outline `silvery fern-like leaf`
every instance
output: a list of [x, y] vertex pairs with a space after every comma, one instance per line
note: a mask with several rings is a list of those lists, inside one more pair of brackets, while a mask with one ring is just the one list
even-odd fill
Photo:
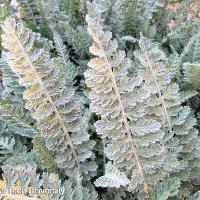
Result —
[[54, 46], [53, 45], [53, 41], [50, 40], [45, 37], [43, 37], [40, 33], [36, 32], [32, 32], [33, 35], [35, 39], [35, 46], [38, 48], [43, 48], [44, 50], [48, 52], [52, 50], [53, 50]]
[[82, 25], [78, 25], [75, 27], [70, 23], [69, 19], [67, 20], [65, 20], [59, 21], [58, 25], [60, 30], [61, 30], [63, 40], [68, 42], [76, 51], [80, 57], [84, 59], [85, 54], [89, 46], [91, 41], [90, 40], [89, 36], [86, 34], [87, 32], [85, 25], [81, 26]]
[[184, 76], [183, 79], [185, 87], [189, 88], [193, 88], [194, 89], [199, 90], [200, 86], [200, 82], [199, 78], [200, 74], [200, 63], [196, 62], [197, 63], [191, 63], [187, 62], [183, 64], [183, 72]]
[[96, 200], [98, 199], [98, 195], [93, 187], [90, 191], [87, 187], [83, 187], [82, 184], [81, 186], [79, 181], [76, 185], [74, 185], [72, 184], [70, 180], [68, 180], [64, 182], [63, 187], [64, 189], [63, 200]]
[[[70, 60], [69, 56], [69, 52], [66, 45], [64, 44], [62, 36], [58, 27], [58, 21], [62, 20], [67, 21], [68, 21], [67, 17], [63, 11], [61, 10], [59, 2], [54, 0], [48, 0], [46, 1], [41, 1], [41, 3], [45, 18], [47, 20], [49, 28], [51, 31], [53, 36], [53, 40], [55, 44], [55, 47], [56, 51], [61, 63], [61, 72], [63, 72], [64, 77], [68, 85], [72, 85], [75, 84], [75, 78], [78, 74], [78, 72], [74, 65]], [[51, 13], [51, 15], [48, 14]]]
[[121, 186], [126, 186], [128, 185], [130, 181], [125, 174], [126, 173], [121, 172], [110, 162], [108, 162], [105, 167], [105, 175], [98, 178], [94, 183], [97, 187], [110, 187], [119, 188]]
[[[148, 0], [150, 1], [145, 1], [144, 5], [143, 14], [142, 16], [144, 16], [144, 18], [151, 19], [153, 18], [153, 14], [157, 12], [158, 10], [164, 6], [165, 0]], [[141, 16], [141, 13], [140, 14]]]
[[[16, 181], [20, 181], [22, 187], [22, 184], [26, 189], [29, 184], [29, 182], [31, 186], [35, 188], [39, 188], [42, 186], [43, 182], [44, 181], [40, 179], [40, 175], [36, 173], [36, 168], [30, 167], [24, 167], [20, 166], [12, 167], [10, 165], [9, 165], [2, 166], [2, 168], [4, 173], [3, 174], [4, 181], [6, 181], [6, 185], [11, 189], [16, 182]], [[57, 178], [53, 179], [57, 181]], [[51, 178], [53, 177], [52, 175]]]
[[20, 86], [18, 82], [19, 78], [20, 77], [11, 71], [10, 67], [6, 61], [2, 60], [0, 60], [0, 64], [2, 73], [2, 84], [4, 88], [1, 94], [1, 97], [5, 98], [9, 98], [12, 102], [19, 105], [23, 105], [24, 104], [23, 100], [23, 96], [24, 88]]
[[9, 61], [14, 72], [19, 74], [23, 77], [19, 81], [20, 85], [26, 86], [26, 90], [23, 94], [23, 96], [26, 101], [26, 108], [33, 111], [32, 117], [36, 120], [38, 129], [39, 129], [45, 141], [47, 149], [56, 153], [55, 161], [60, 168], [64, 170], [66, 174], [73, 176], [72, 171], [77, 168], [84, 174], [88, 174], [88, 171], [96, 171], [96, 166], [93, 160], [88, 160], [92, 155], [91, 151], [95, 143], [94, 141], [90, 140], [86, 129], [85, 120], [81, 112], [79, 102], [74, 96], [74, 89], [66, 86], [65, 82], [60, 73], [58, 68], [55, 68], [50, 58], [49, 54], [42, 49], [38, 49], [34, 48], [34, 38], [29, 30], [25, 28], [24, 24], [21, 22], [17, 22], [14, 18], [10, 17], [5, 20], [2, 28], [4, 32], [2, 36], [3, 44], [8, 53]]
[[[191, 179], [195, 180], [199, 175], [199, 165], [200, 159], [199, 155], [200, 147], [198, 131], [195, 127], [196, 121], [189, 107], [180, 105], [182, 102], [180, 98], [179, 87], [176, 83], [171, 83], [172, 76], [169, 69], [165, 65], [166, 56], [159, 48], [158, 44], [150, 42], [148, 39], [141, 36], [139, 42], [140, 50], [135, 51], [135, 55], [140, 61], [142, 68], [139, 72], [139, 75], [143, 77], [145, 88], [149, 90], [151, 94], [147, 102], [149, 111], [149, 115], [150, 119], [155, 119], [161, 123], [161, 128], [165, 133], [164, 141], [167, 154], [167, 158], [165, 162], [169, 171], [174, 171], [178, 174], [175, 175], [181, 179], [181, 180], [186, 181]], [[173, 167], [170, 170], [169, 166]]]
[[134, 25], [137, 18], [141, 12], [143, 7], [144, 7], [145, 1], [143, 0], [117, 0], [113, 2], [112, 3], [112, 9], [111, 22], [114, 26], [116, 29], [117, 33], [127, 32], [130, 33], [129, 30], [133, 28], [133, 24]]
[[181, 60], [179, 55], [173, 48], [172, 46], [173, 54], [170, 55], [167, 59], [165, 63], [167, 68], [169, 68], [170, 71], [174, 79], [180, 81], [181, 73], [180, 68], [181, 64]]
[[194, 97], [197, 96], [198, 92], [193, 90], [186, 90], [184, 91], [180, 91], [180, 98], [181, 102], [185, 102]]
[[180, 186], [180, 181], [176, 178], [171, 178], [173, 179], [169, 179], [167, 182], [160, 184], [158, 184], [158, 185], [155, 189], [151, 194], [150, 196], [150, 200], [166, 200], [170, 198], [171, 197], [175, 196], [178, 192], [178, 190]]
[[[145, 87], [150, 90], [152, 94], [159, 95], [159, 101], [161, 102], [155, 101], [149, 102], [150, 105], [153, 106], [158, 103], [161, 104], [162, 113], [164, 113], [164, 122], [167, 122], [169, 128], [171, 129], [171, 123], [169, 117], [170, 117], [167, 110], [167, 106], [165, 103], [164, 98], [162, 94], [162, 90], [167, 87], [171, 80], [171, 76], [170, 72], [166, 73], [166, 69], [161, 61], [164, 61], [166, 58], [165, 54], [159, 49], [157, 44], [153, 44], [147, 39], [142, 36], [141, 35], [141, 39], [139, 41], [140, 49], [142, 50], [138, 51], [135, 51], [134, 55], [135, 53], [136, 58], [138, 58], [140, 62], [143, 67], [144, 68], [139, 71], [139, 75], [141, 75], [144, 79], [146, 84]], [[176, 89], [177, 86], [173, 85], [176, 86], [172, 89]], [[155, 110], [155, 111], [160, 112], [160, 111]]]
[[22, 148], [22, 147], [21, 143], [17, 144], [16, 143], [15, 138], [1, 137], [0, 140], [0, 153], [3, 154], [13, 154], [13, 155], [18, 153]]
[[31, 116], [31, 113], [19, 106], [15, 106], [7, 100], [1, 99], [0, 97], [0, 119], [6, 124], [7, 124], [9, 129], [19, 135], [24, 136], [31, 138], [35, 137], [33, 136], [35, 135], [39, 133], [39, 132], [35, 126], [33, 125], [34, 123], [34, 121]]
[[[9, 165], [6, 165], [2, 167], [4, 172], [3, 177], [3, 181], [0, 182], [1, 186], [2, 187], [0, 188], [5, 190], [4, 194], [0, 194], [2, 199], [29, 200], [39, 200], [39, 199], [43, 200], [50, 199], [55, 200], [59, 200], [63, 199], [62, 194], [63, 196], [64, 190], [64, 189], [61, 184], [61, 181], [56, 174], [53, 174], [43, 173], [42, 178], [40, 178], [40, 174], [36, 174], [36, 168], [30, 167], [20, 167], [22, 166], [13, 167]], [[55, 189], [56, 193], [45, 192], [45, 189], [51, 189], [49, 188]], [[13, 192], [9, 191], [9, 188], [20, 190], [23, 192]], [[43, 187], [43, 192], [41, 189], [41, 187]], [[37, 191], [41, 190], [40, 191], [42, 192], [36, 192]]]
[[[144, 7], [145, 3], [145, 1], [143, 0], [124, 0], [120, 1], [121, 0], [117, 1], [116, 1], [115, 5], [117, 9], [117, 5], [119, 5], [118, 9], [122, 11], [124, 11], [119, 13], [123, 14], [123, 19], [124, 17], [125, 22], [130, 23], [129, 19], [130, 20], [134, 20], [142, 11]], [[132, 13], [131, 11], [132, 9]]]
[[46, 20], [47, 20], [48, 25], [56, 23], [60, 20], [58, 19], [66, 16], [62, 16], [65, 14], [64, 13], [60, 8], [59, 1], [55, 0], [46, 0], [48, 1], [41, 0], [40, 3], [41, 8]]
[[107, 158], [113, 161], [113, 163], [121, 172], [125, 172], [130, 180], [129, 186], [134, 190], [140, 190], [140, 192], [147, 192], [155, 185], [157, 181], [161, 180], [166, 176], [165, 172], [162, 168], [165, 158], [164, 146], [162, 140], [163, 140], [164, 132], [160, 130], [161, 124], [155, 120], [148, 120], [148, 111], [146, 108], [146, 102], [149, 96], [149, 91], [143, 88], [143, 80], [140, 75], [129, 79], [127, 70], [131, 65], [131, 61], [126, 56], [125, 52], [117, 50], [117, 41], [112, 39], [112, 33], [108, 31], [104, 31], [98, 19], [95, 14], [95, 9], [91, 6], [93, 10], [85, 17], [88, 24], [88, 31], [94, 42], [89, 51], [96, 57], [92, 58], [88, 64], [89, 68], [85, 74], [86, 82], [91, 91], [89, 94], [91, 111], [101, 116], [101, 120], [97, 121], [95, 125], [98, 134], [100, 134], [102, 138], [109, 138], [105, 151]]
[[[34, 150], [28, 151], [25, 146], [24, 144], [19, 152], [15, 150], [15, 154], [8, 154], [8, 156], [6, 156], [6, 158], [3, 162], [4, 165], [11, 165], [12, 167], [19, 166], [19, 165], [25, 167], [32, 167], [36, 168], [38, 167], [42, 168], [41, 164], [39, 160], [35, 151]], [[16, 141], [16, 145], [20, 145], [17, 143]], [[17, 147], [18, 149], [21, 147]]]
[[74, 80], [78, 73], [77, 74], [77, 69], [76, 69], [74, 64], [70, 61], [69, 54], [65, 45], [64, 44], [62, 39], [60, 35], [56, 30], [55, 27], [53, 30], [52, 28], [54, 43], [55, 41], [55, 45], [62, 67], [61, 65], [61, 70], [63, 73], [66, 81], [68, 85], [73, 85], [75, 81], [76, 80]]
[[182, 53], [181, 55], [181, 59], [182, 63], [187, 62], [192, 63], [199, 62], [200, 58], [200, 33], [198, 33], [192, 37], [189, 41]]
[[[60, 2], [55, 0], [42, 0], [41, 3], [42, 10], [47, 21], [49, 25], [52, 24], [56, 25], [57, 30], [64, 41], [68, 42], [67, 43], [72, 45], [74, 49], [78, 52], [79, 56], [81, 56], [85, 55], [85, 50], [89, 47], [90, 41], [90, 39], [86, 33], [87, 33], [85, 25], [74, 25], [73, 17], [68, 13], [65, 12], [62, 7], [64, 3], [67, 5], [66, 2]], [[51, 31], [54, 32], [54, 30]]]
[[99, 0], [94, 0], [92, 3], [95, 10], [96, 10], [96, 14], [100, 14], [100, 15], [105, 12], [105, 13], [108, 12], [108, 11], [110, 8], [113, 2], [112, 0], [104, 1], [106, 0], [101, 0], [97, 1]]
[[[131, 34], [135, 31], [134, 28], [136, 28], [140, 31], [144, 33], [146, 32], [149, 36], [155, 36], [156, 28], [156, 26], [152, 26], [151, 22], [154, 13], [158, 12], [158, 10], [164, 6], [164, 0], [147, 0], [149, 1], [141, 0], [118, 0], [114, 1], [110, 1], [112, 2], [110, 12], [110, 20], [113, 27], [114, 25], [113, 31], [121, 34], [127, 33], [125, 34]], [[109, 4], [108, 2], [108, 7], [106, 8], [109, 8]], [[105, 3], [107, 2], [106, 0]]]

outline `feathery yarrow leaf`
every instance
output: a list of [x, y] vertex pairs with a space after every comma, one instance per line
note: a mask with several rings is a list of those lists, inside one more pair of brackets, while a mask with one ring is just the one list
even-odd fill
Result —
[[[36, 168], [30, 167], [23, 167], [19, 166], [13, 167], [10, 165], [6, 165], [2, 167], [4, 172], [2, 181], [0, 181], [0, 185], [1, 189], [5, 191], [4, 193], [0, 193], [0, 198], [7, 200], [11, 199], [18, 200], [65, 200], [63, 199], [70, 200], [97, 200], [98, 197], [94, 189], [89, 191], [86, 187], [82, 187], [80, 181], [74, 185], [70, 180], [65, 181], [62, 185], [61, 181], [57, 175], [53, 173], [49, 173], [43, 172], [41, 175], [36, 172]], [[15, 191], [23, 191], [21, 192], [11, 192], [9, 188]]]
[[22, 95], [24, 91], [24, 88], [20, 86], [18, 82], [19, 78], [19, 76], [18, 76], [14, 73], [12, 71], [10, 68], [10, 67], [5, 61], [1, 60], [0, 61], [1, 68], [2, 74], [2, 84], [4, 88], [4, 90], [2, 92], [1, 96], [5, 98], [10, 98], [12, 101], [13, 102], [20, 104], [23, 104], [23, 97]]
[[193, 63], [185, 62], [183, 65], [183, 70], [184, 78], [183, 76], [184, 86], [186, 86], [188, 88], [193, 88], [197, 90], [199, 90], [200, 86], [200, 78], [199, 80], [200, 72], [200, 63], [197, 62]]
[[128, 185], [130, 181], [125, 174], [126, 173], [121, 172], [110, 162], [108, 162], [105, 167], [105, 175], [98, 178], [94, 183], [97, 187], [112, 187], [119, 188], [121, 186], [126, 186]]
[[8, 100], [0, 98], [0, 118], [3, 122], [7, 124], [9, 129], [14, 131], [17, 134], [31, 138], [35, 137], [33, 136], [35, 135], [39, 133], [39, 132], [35, 126], [33, 125], [34, 123], [34, 121], [31, 116], [31, 113], [19, 106], [15, 106], [8, 101]]
[[130, 181], [129, 187], [135, 190], [140, 190], [140, 192], [147, 192], [155, 185], [157, 181], [162, 180], [165, 175], [160, 171], [160, 175], [158, 176], [159, 172], [162, 168], [164, 161], [164, 148], [162, 144], [162, 141], [164, 134], [160, 129], [160, 123], [155, 120], [149, 120], [146, 116], [145, 102], [149, 95], [148, 91], [141, 87], [143, 80], [141, 76], [129, 78], [127, 68], [131, 66], [131, 61], [126, 57], [125, 52], [117, 50], [117, 40], [111, 40], [112, 36], [112, 33], [107, 31], [103, 31], [101, 24], [95, 14], [95, 9], [86, 16], [86, 20], [88, 24], [88, 31], [94, 41], [93, 45], [90, 48], [90, 52], [97, 57], [91, 59], [88, 65], [91, 68], [86, 71], [85, 76], [87, 85], [92, 90], [89, 95], [90, 101], [91, 101], [90, 106], [92, 111], [101, 116], [101, 120], [97, 121], [95, 125], [98, 134], [100, 134], [102, 138], [109, 138], [105, 151], [106, 155], [121, 172], [125, 172]]
[[74, 64], [70, 61], [69, 54], [65, 45], [64, 44], [62, 39], [59, 33], [54, 28], [53, 30], [53, 37], [55, 44], [56, 50], [62, 65], [61, 67], [64, 74], [65, 79], [68, 85], [70, 84], [73, 85], [75, 81], [76, 80], [74, 80], [78, 73], [77, 74], [77, 69], [76, 69]]
[[180, 182], [178, 178], [171, 178], [173, 179], [169, 179], [167, 182], [160, 184], [158, 184], [158, 185], [155, 189], [150, 195], [150, 200], [166, 200], [170, 198], [168, 197], [172, 197], [175, 196], [178, 192], [178, 190], [180, 186]]
[[152, 120], [156, 120], [160, 122], [162, 131], [165, 131], [164, 141], [165, 145], [165, 150], [167, 153], [167, 158], [165, 161], [165, 168], [170, 171], [175, 171], [177, 176], [183, 181], [191, 180], [195, 180], [199, 175], [199, 169], [200, 155], [199, 157], [200, 145], [199, 141], [198, 130], [194, 127], [196, 124], [196, 120], [193, 115], [192, 112], [188, 106], [181, 106], [182, 102], [180, 98], [179, 87], [176, 83], [171, 83], [172, 75], [169, 70], [165, 65], [166, 55], [162, 52], [157, 43], [151, 43], [148, 39], [141, 36], [139, 42], [140, 50], [135, 51], [135, 55], [139, 60], [141, 64], [141, 70], [139, 70], [139, 75], [143, 78], [145, 87], [151, 93], [147, 102], [149, 113], [149, 118]]
[[60, 73], [58, 68], [54, 67], [49, 55], [44, 49], [38, 49], [34, 48], [34, 38], [29, 30], [24, 25], [22, 22], [17, 22], [14, 18], [10, 17], [4, 21], [2, 28], [4, 32], [2, 36], [3, 45], [8, 52], [9, 61], [14, 72], [19, 74], [23, 77], [19, 81], [20, 85], [26, 87], [26, 91], [22, 94], [26, 102], [25, 107], [33, 112], [33, 117], [37, 122], [38, 129], [39, 129], [46, 144], [48, 150], [56, 152], [55, 161], [59, 167], [65, 171], [69, 175], [73, 176], [72, 170], [78, 167], [82, 173], [86, 174], [90, 171], [96, 171], [96, 166], [93, 161], [88, 160], [92, 155], [91, 150], [96, 142], [89, 140], [89, 135], [84, 124], [85, 120], [82, 116], [78, 100], [74, 96], [74, 89], [66, 86], [65, 82]]
[[198, 62], [200, 61], [200, 33], [198, 33], [192, 37], [189, 41], [181, 55], [181, 59], [182, 63], [187, 62], [193, 63]]

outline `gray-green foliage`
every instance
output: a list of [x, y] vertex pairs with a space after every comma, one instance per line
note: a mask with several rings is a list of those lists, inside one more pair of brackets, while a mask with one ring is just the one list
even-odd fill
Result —
[[180, 183], [178, 179], [176, 178], [171, 178], [173, 179], [169, 179], [167, 182], [160, 184], [162, 185], [158, 185], [155, 189], [154, 192], [150, 194], [150, 200], [165, 200], [169, 199], [169, 198], [174, 196], [177, 195], [179, 187], [180, 187]]
[[[71, 45], [76, 50], [79, 55], [79, 56], [83, 57], [85, 53], [85, 50], [89, 47], [90, 39], [87, 34], [85, 25], [81, 23], [76, 25], [77, 26], [74, 25], [73, 16], [73, 11], [69, 10], [64, 10], [62, 6], [63, 4], [56, 0], [50, 0], [46, 1], [42, 0], [41, 2], [42, 10], [46, 19], [48, 24], [53, 24], [55, 29], [56, 28], [57, 27], [58, 32], [59, 31], [60, 36], [64, 42], [66, 42]], [[51, 15], [47, 14], [51, 12]], [[68, 4], [67, 8], [70, 5]]]
[[95, 8], [102, 16], [105, 21], [109, 21], [112, 30], [114, 34], [119, 35], [127, 35], [131, 34], [133, 35], [137, 34], [135, 31], [136, 27], [138, 32], [143, 31], [143, 32], [153, 36], [154, 29], [156, 29], [156, 26], [152, 25], [151, 21], [152, 23], [153, 14], [159, 11], [164, 5], [164, 1], [160, 0], [151, 0], [147, 1], [141, 0], [116, 0], [118, 1], [111, 0], [107, 1], [103, 0], [99, 1], [93, 1], [93, 4]]
[[11, 138], [9, 141], [9, 138], [5, 137], [6, 138], [1, 138], [0, 142], [1, 150], [1, 154], [4, 154], [13, 153], [17, 150], [15, 149], [14, 148], [15, 142], [14, 138]]
[[7, 100], [0, 99], [0, 112], [1, 112], [0, 116], [0, 120], [7, 124], [8, 128], [9, 129], [17, 134], [31, 138], [32, 138], [39, 132], [35, 126], [34, 124], [34, 120], [32, 119], [30, 115], [31, 115], [30, 112], [19, 106], [15, 106]]
[[200, 33], [197, 33], [197, 34], [193, 36], [185, 47], [180, 57], [182, 66], [181, 65], [183, 72], [183, 81], [184, 87], [191, 89], [199, 90], [199, 85], [200, 87], [199, 80], [199, 76], [200, 70], [199, 66], [200, 60]]
[[196, 62], [197, 63], [191, 63], [187, 62], [183, 64], [184, 79], [182, 80], [184, 80], [184, 84], [186, 87], [193, 88], [196, 90], [199, 90], [200, 82], [199, 83], [200, 67], [200, 63]]
[[[118, 168], [124, 171], [130, 180], [129, 187], [134, 191], [138, 190], [145, 195], [144, 191], [147, 193], [157, 182], [163, 180], [167, 172], [163, 168], [165, 157], [165, 152], [163, 142], [164, 132], [160, 129], [161, 125], [156, 119], [149, 119], [148, 115], [151, 113], [146, 105], [145, 105], [150, 93], [148, 88], [144, 88], [145, 85], [143, 83], [144, 79], [140, 76], [129, 78], [127, 69], [131, 66], [131, 61], [126, 57], [125, 52], [117, 50], [117, 41], [112, 39], [112, 33], [108, 31], [104, 31], [95, 13], [95, 10], [91, 10], [90, 14], [86, 18], [88, 25], [88, 30], [94, 41], [93, 45], [90, 48], [90, 52], [97, 57], [91, 59], [88, 65], [90, 67], [85, 74], [86, 82], [88, 86], [92, 90], [89, 94], [91, 111], [101, 116], [101, 120], [98, 120], [95, 124], [97, 132], [103, 138], [109, 138], [108, 143], [105, 149], [105, 153], [108, 159], [113, 161], [114, 165]], [[101, 183], [102, 186], [109, 184], [110, 180], [107, 179], [108, 183]]]
[[[199, 73], [200, 73], [199, 69], [200, 49], [199, 36], [199, 32], [194, 34], [185, 46], [181, 53], [176, 66], [175, 69], [177, 73], [175, 75], [175, 79], [177, 79], [182, 89], [182, 94], [189, 94], [192, 98], [190, 99], [190, 103], [192, 107], [192, 108], [196, 109], [199, 107], [199, 85], [200, 87], [199, 80]], [[197, 114], [199, 112], [197, 109]], [[169, 68], [172, 69], [172, 66]]]
[[[180, 180], [186, 181], [192, 179], [190, 180], [195, 180], [199, 175], [199, 163], [200, 159], [199, 154], [200, 146], [199, 141], [198, 130], [193, 127], [196, 125], [196, 120], [193, 115], [192, 112], [188, 106], [181, 106], [182, 101], [180, 100], [179, 87], [176, 83], [171, 83], [171, 75], [170, 71], [166, 68], [163, 62], [166, 58], [164, 53], [160, 50], [157, 44], [152, 43], [147, 39], [142, 36], [139, 42], [140, 50], [135, 52], [135, 56], [139, 59], [143, 68], [139, 71], [139, 75], [142, 76], [145, 81], [145, 85], [151, 93], [147, 103], [149, 107], [150, 118], [158, 120], [161, 124], [162, 131], [165, 131], [164, 142], [166, 146], [167, 157], [165, 165], [167, 165], [167, 169], [174, 170], [173, 167], [175, 167], [176, 176], [180, 178]], [[178, 164], [175, 160], [179, 160], [179, 164]]]
[[122, 186], [126, 186], [128, 185], [130, 181], [129, 180], [125, 174], [125, 173], [120, 172], [115, 166], [113, 166], [111, 162], [110, 162], [106, 164], [105, 169], [105, 175], [99, 178], [95, 181], [95, 185], [98, 187], [109, 187], [120, 188]]
[[1, 163], [3, 162], [5, 164], [20, 165], [31, 166], [37, 166], [39, 163], [36, 154], [33, 150], [30, 151], [31, 146], [30, 145], [26, 138], [33, 138], [38, 132], [34, 124], [35, 123], [31, 116], [30, 112], [24, 108], [24, 102], [22, 97], [22, 93], [24, 90], [24, 88], [20, 86], [18, 82], [19, 76], [13, 73], [9, 66], [6, 62], [2, 60], [1, 63], [3, 90], [1, 93], [0, 104], [0, 122], [1, 126], [0, 135], [1, 146], [0, 144], [1, 152]]
[[183, 63], [186, 62], [192, 63], [199, 62], [200, 58], [200, 33], [198, 33], [192, 37], [186, 46], [184, 50], [181, 55], [181, 60]]
[[[101, 116], [101, 120], [97, 121], [95, 125], [98, 133], [104, 138], [108, 137], [109, 141], [105, 150], [106, 156], [120, 169], [125, 171], [130, 179], [129, 185], [133, 190], [138, 187], [140, 191], [147, 191], [159, 180], [161, 181], [166, 178], [166, 174], [168, 173], [179, 178], [183, 183], [191, 180], [195, 181], [199, 175], [199, 150], [200, 146], [199, 142], [198, 131], [194, 128], [196, 121], [188, 106], [182, 106], [179, 91], [179, 87], [176, 83], [171, 83], [172, 75], [169, 69], [165, 66], [166, 56], [164, 52], [160, 50], [158, 44], [152, 43], [147, 39], [142, 36], [139, 41], [140, 50], [134, 52], [135, 56], [139, 61], [141, 66], [138, 72], [139, 76], [129, 79], [127, 75], [127, 70], [130, 66], [130, 60], [125, 58], [125, 54], [121, 51], [117, 52], [117, 41], [111, 40], [112, 34], [106, 30], [104, 33], [101, 23], [98, 19], [98, 11], [95, 15], [95, 7], [91, 8], [90, 14], [86, 18], [88, 25], [88, 30], [94, 41], [93, 45], [90, 48], [90, 52], [97, 57], [90, 60], [88, 64], [90, 68], [85, 74], [87, 84], [92, 90], [89, 95], [91, 102], [90, 106], [92, 111]], [[112, 185], [110, 180], [105, 178], [107, 173], [101, 178], [105, 183], [99, 181], [97, 185]], [[129, 168], [135, 164], [136, 169], [132, 172]], [[139, 187], [140, 183], [144, 183], [144, 188]], [[157, 159], [151, 162], [147, 159]], [[135, 159], [134, 164], [129, 162]], [[151, 137], [147, 135], [151, 132]], [[139, 198], [145, 198], [143, 195]], [[158, 170], [154, 171], [155, 167]], [[159, 156], [159, 159], [155, 156]]]
[[[26, 101], [25, 107], [31, 111], [33, 111], [32, 116], [36, 120], [38, 129], [39, 129], [42, 136], [45, 140], [45, 144], [48, 150], [56, 152], [55, 161], [60, 168], [64, 170], [67, 175], [73, 176], [73, 171], [77, 166], [80, 171], [80, 173], [87, 174], [96, 170], [96, 165], [92, 160], [88, 160], [92, 155], [91, 150], [95, 143], [95, 142], [89, 139], [89, 135], [87, 132], [87, 124], [84, 124], [85, 120], [83, 115], [82, 115], [79, 102], [74, 95], [74, 90], [71, 86], [66, 87], [65, 81], [62, 76], [58, 68], [55, 67], [47, 52], [43, 49], [36, 49], [34, 45], [34, 38], [31, 31], [25, 27], [23, 23], [17, 21], [13, 18], [7, 18], [2, 27], [4, 31], [4, 35], [2, 35], [3, 45], [9, 52], [9, 61], [11, 62], [12, 70], [16, 73], [21, 75], [19, 83], [26, 88], [23, 96]], [[21, 63], [17, 62], [20, 57]]]
[[[25, 167], [17, 166], [13, 168], [11, 165], [6, 165], [2, 167], [4, 172], [3, 176], [3, 180], [4, 181], [0, 182], [2, 191], [4, 188], [5, 192], [0, 194], [0, 197], [10, 199], [10, 198], [15, 199], [39, 200], [44, 200], [48, 199], [57, 200], [65, 200], [63, 199], [70, 200], [76, 199], [83, 200], [96, 200], [98, 196], [95, 191], [90, 188], [91, 190], [87, 189], [87, 188], [80, 185], [80, 181], [81, 177], [77, 173], [77, 183], [72, 184], [70, 180], [65, 181], [62, 185], [61, 181], [57, 175], [52, 173], [50, 174], [45, 172], [41, 175], [37, 173], [35, 167]], [[22, 193], [13, 193], [8, 191], [7, 188], [11, 188], [17, 190], [24, 189]], [[51, 189], [55, 192], [44, 192], [50, 189]]]
[[61, 71], [62, 71], [64, 76], [67, 83], [68, 84], [74, 84], [75, 78], [78, 75], [77, 70], [75, 66], [70, 60], [69, 56], [69, 52], [64, 44], [62, 39], [59, 33], [54, 29], [53, 33], [53, 37], [58, 56], [59, 56], [61, 64]]
[[22, 93], [24, 90], [24, 88], [20, 86], [18, 82], [19, 76], [13, 73], [8, 63], [6, 63], [6, 61], [1, 60], [0, 64], [2, 73], [2, 84], [4, 89], [1, 94], [3, 98], [8, 98], [13, 102], [17, 103], [18, 104], [23, 104], [23, 100]]

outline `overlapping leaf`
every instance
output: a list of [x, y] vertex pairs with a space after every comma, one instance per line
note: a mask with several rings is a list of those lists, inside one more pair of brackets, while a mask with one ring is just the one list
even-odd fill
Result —
[[88, 174], [88, 171], [96, 171], [96, 166], [93, 161], [88, 160], [92, 155], [91, 150], [95, 143], [89, 139], [89, 135], [87, 132], [87, 126], [81, 112], [78, 100], [74, 96], [74, 90], [70, 87], [66, 87], [66, 84], [59, 71], [53, 64], [48, 53], [41, 49], [34, 48], [34, 38], [29, 30], [25, 28], [23, 23], [17, 21], [11, 17], [6, 19], [2, 27], [4, 32], [2, 36], [3, 44], [8, 53], [9, 61], [14, 72], [21, 75], [19, 83], [27, 89], [23, 94], [23, 96], [26, 101], [26, 108], [33, 111], [33, 117], [37, 122], [37, 126], [45, 140], [47, 149], [56, 152], [55, 161], [59, 167], [65, 171], [69, 175], [73, 176], [72, 170], [78, 167], [83, 174]]
[[105, 150], [106, 155], [121, 172], [125, 172], [129, 179], [131, 180], [129, 185], [133, 190], [138, 189], [142, 192], [147, 192], [159, 181], [165, 177], [165, 171], [161, 169], [165, 159], [164, 148], [162, 142], [164, 134], [160, 129], [160, 123], [153, 119], [148, 119], [148, 111], [146, 107], [146, 102], [149, 96], [149, 91], [143, 88], [143, 80], [141, 76], [129, 78], [127, 69], [131, 66], [131, 61], [126, 57], [125, 52], [117, 50], [117, 44], [116, 40], [111, 40], [112, 36], [112, 32], [104, 31], [95, 14], [95, 10], [92, 10], [86, 18], [88, 25], [88, 31], [94, 41], [93, 45], [90, 48], [90, 52], [96, 57], [91, 59], [88, 65], [90, 67], [85, 74], [87, 86], [91, 88], [90, 96], [90, 106], [92, 111], [101, 116], [101, 120], [97, 121], [95, 125], [98, 134], [100, 134], [102, 138], [109, 138], [107, 146]]

